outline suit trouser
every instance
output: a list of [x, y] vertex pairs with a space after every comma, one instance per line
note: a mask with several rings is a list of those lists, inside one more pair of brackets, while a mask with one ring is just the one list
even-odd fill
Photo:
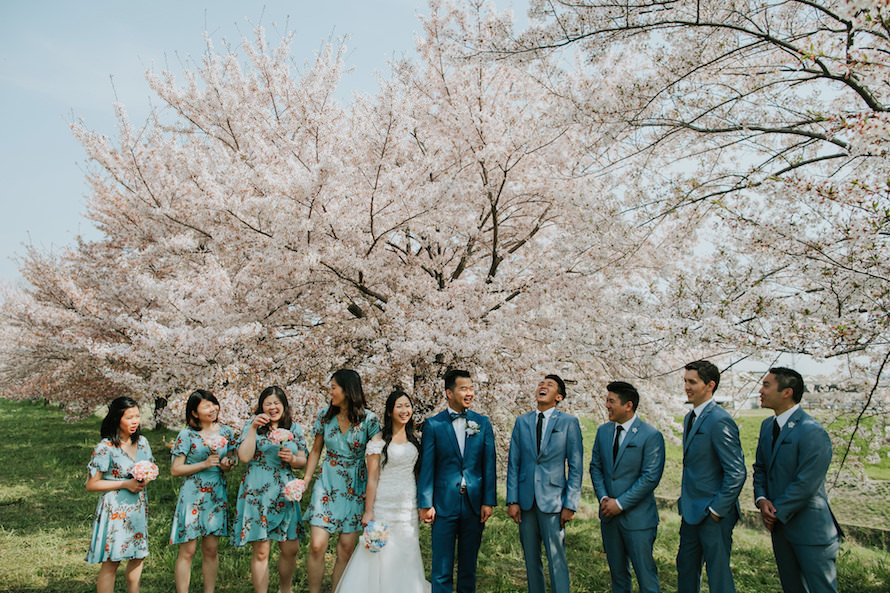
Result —
[[629, 530], [621, 527], [617, 518], [601, 521], [601, 529], [603, 544], [610, 570], [612, 589], [612, 593], [632, 593], [632, 583], [629, 565], [633, 566], [641, 593], [660, 593], [657, 569], [653, 556], [653, 547], [657, 532], [657, 527], [638, 530]]
[[545, 593], [546, 589], [541, 552], [542, 543], [547, 557], [552, 593], [569, 593], [569, 575], [565, 550], [565, 530], [559, 526], [561, 513], [543, 513], [534, 503], [529, 510], [521, 512], [521, 522], [519, 526], [519, 535], [524, 555], [529, 593]]
[[836, 559], [839, 547], [839, 537], [827, 545], [808, 545], [791, 543], [785, 537], [783, 524], [777, 522], [771, 533], [773, 548], [782, 588], [785, 593], [837, 593]]
[[476, 564], [484, 526], [478, 513], [471, 510], [468, 496], [464, 493], [461, 498], [460, 514], [445, 516], [436, 515], [431, 531], [432, 551], [431, 576], [431, 593], [450, 593], [453, 591], [455, 543], [457, 547], [457, 593], [476, 593]]
[[701, 572], [702, 564], [706, 564], [710, 593], [735, 593], [734, 581], [730, 566], [730, 561], [732, 542], [732, 531], [738, 519], [736, 511], [732, 510], [730, 514], [715, 522], [709, 515], [698, 524], [694, 525], [682, 520], [680, 530], [680, 542], [676, 562], [678, 573], [678, 593], [699, 593], [701, 586]]

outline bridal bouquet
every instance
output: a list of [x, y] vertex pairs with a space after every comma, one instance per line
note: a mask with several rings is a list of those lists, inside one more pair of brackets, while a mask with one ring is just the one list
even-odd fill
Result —
[[268, 439], [275, 444], [280, 445], [286, 442], [295, 440], [292, 432], [286, 429], [281, 428], [277, 428], [269, 432]]
[[137, 462], [133, 465], [130, 471], [131, 476], [138, 481], [151, 481], [157, 478], [159, 474], [157, 466], [153, 462], [146, 460]]
[[216, 452], [222, 451], [226, 446], [228, 442], [225, 436], [219, 434], [214, 435], [208, 435], [203, 438], [203, 444], [211, 450], [211, 451]]
[[286, 500], [291, 501], [300, 501], [306, 488], [306, 484], [304, 480], [300, 479], [295, 479], [286, 483], [283, 490], [284, 495]]
[[370, 552], [375, 553], [380, 551], [387, 543], [389, 533], [387, 525], [371, 520], [365, 528], [362, 535], [362, 543]]

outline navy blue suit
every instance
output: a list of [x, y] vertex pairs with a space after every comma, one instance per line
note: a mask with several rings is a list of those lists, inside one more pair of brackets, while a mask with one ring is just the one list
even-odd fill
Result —
[[[493, 429], [487, 417], [471, 411], [467, 411], [467, 426], [464, 451], [462, 456], [448, 410], [427, 419], [423, 427], [421, 468], [418, 480], [418, 508], [434, 508], [436, 513], [432, 528], [432, 556], [431, 577], [432, 593], [451, 593], [453, 582], [455, 543], [458, 551], [457, 568], [457, 593], [475, 593], [476, 565], [484, 524], [480, 522], [481, 505], [496, 506], [496, 459]], [[462, 481], [466, 488], [462, 493]]]
[[[732, 417], [712, 400], [701, 412], [689, 434], [684, 433], [681, 493], [678, 506], [681, 517], [680, 542], [676, 561], [678, 573], [678, 593], [696, 593], [700, 592], [702, 563], [706, 563], [710, 593], [735, 593], [735, 588], [730, 563], [732, 531], [740, 515], [738, 496], [744, 484], [746, 473], [738, 426]], [[722, 518], [715, 522], [710, 516], [710, 509]]]
[[659, 521], [654, 492], [662, 477], [665, 461], [665, 448], [663, 435], [657, 430], [636, 417], [613, 460], [613, 447], [617, 423], [611, 422], [601, 425], [597, 431], [590, 464], [590, 473], [597, 499], [601, 500], [605, 497], [616, 499], [623, 511], [615, 517], [600, 517], [603, 543], [610, 569], [613, 593], [632, 593], [632, 583], [628, 563], [634, 567], [641, 593], [656, 593], [660, 591], [656, 566], [653, 557], [653, 547]]
[[777, 522], [771, 532], [774, 552], [783, 590], [787, 593], [837, 593], [836, 558], [839, 546], [839, 531], [834, 517], [830, 509], [825, 488], [825, 477], [831, 461], [832, 449], [830, 438], [822, 425], [799, 408], [788, 419], [774, 443], [772, 435], [773, 417], [765, 419], [761, 427], [753, 470], [755, 501], [764, 497], [775, 506]]

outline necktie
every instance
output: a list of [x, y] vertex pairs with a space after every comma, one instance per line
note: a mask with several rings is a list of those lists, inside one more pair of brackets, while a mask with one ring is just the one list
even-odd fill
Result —
[[694, 422], [697, 417], [694, 410], [688, 415], [684, 435], [684, 439], [689, 437], [691, 433]]
[[778, 423], [777, 419], [774, 418], [772, 428], [772, 445], [774, 449], [776, 445], [778, 437], [780, 433], [780, 427]]
[[458, 418], [462, 418], [466, 419], [467, 417], [467, 413], [468, 412], [464, 411], [460, 413], [452, 412], [450, 412], [450, 418], [452, 422]]
[[617, 425], [616, 430], [615, 439], [613, 445], [613, 462], [617, 456], [619, 448], [619, 442], [621, 433], [624, 428], [622, 425]]
[[542, 412], [539, 412], [537, 417], [536, 430], [536, 442], [537, 452], [540, 453], [540, 449], [542, 437], [542, 431], [543, 427], [544, 415]]

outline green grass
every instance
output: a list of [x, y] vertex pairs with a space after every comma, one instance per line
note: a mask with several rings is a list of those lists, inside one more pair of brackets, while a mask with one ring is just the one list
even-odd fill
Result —
[[[98, 566], [84, 563], [97, 495], [85, 491], [86, 464], [98, 439], [99, 418], [68, 424], [59, 409], [36, 402], [0, 402], [0, 591], [12, 593], [60, 592], [75, 593], [94, 591]], [[173, 565], [178, 548], [167, 544], [179, 480], [169, 478], [169, 458], [164, 443], [176, 436], [171, 430], [146, 431], [162, 476], [148, 487], [150, 514], [150, 554], [143, 573], [142, 592], [163, 593], [173, 591]], [[516, 593], [526, 590], [524, 566], [516, 528], [501, 505], [487, 526], [479, 561], [478, 590], [482, 593]], [[588, 477], [585, 472], [584, 496], [576, 520], [568, 525], [566, 538], [574, 591], [609, 592], [609, 577]], [[733, 565], [739, 593], [757, 593], [780, 590], [766, 531], [738, 526], [734, 535]], [[890, 552], [866, 548], [845, 540], [838, 561], [839, 588], [846, 593], [883, 593], [890, 589]], [[674, 511], [664, 509], [655, 551], [663, 592], [676, 592], [674, 558], [678, 543], [679, 518]], [[220, 570], [217, 592], [250, 592], [249, 548], [235, 549], [224, 542], [220, 555]], [[657, 494], [666, 499], [675, 498], [679, 488], [679, 448], [671, 444], [665, 476]], [[759, 421], [757, 415], [744, 415], [740, 420], [749, 468]], [[298, 561], [295, 591], [305, 591], [305, 545]], [[858, 512], [874, 512], [862, 507], [886, 508], [886, 496], [865, 497], [870, 505], [859, 505]], [[421, 528], [421, 547], [427, 566], [430, 558], [429, 527]], [[243, 467], [237, 467], [229, 478], [230, 500], [234, 500]], [[192, 591], [200, 591], [200, 551], [193, 564]], [[595, 422], [585, 419], [586, 456], [595, 430]], [[125, 591], [122, 573], [117, 580], [117, 591]], [[275, 591], [278, 583], [274, 568], [270, 590]], [[875, 524], [875, 514], [858, 522]], [[750, 497], [750, 488], [743, 493], [743, 507]], [[277, 559], [273, 546], [272, 567]], [[328, 572], [334, 558], [329, 556]]]

